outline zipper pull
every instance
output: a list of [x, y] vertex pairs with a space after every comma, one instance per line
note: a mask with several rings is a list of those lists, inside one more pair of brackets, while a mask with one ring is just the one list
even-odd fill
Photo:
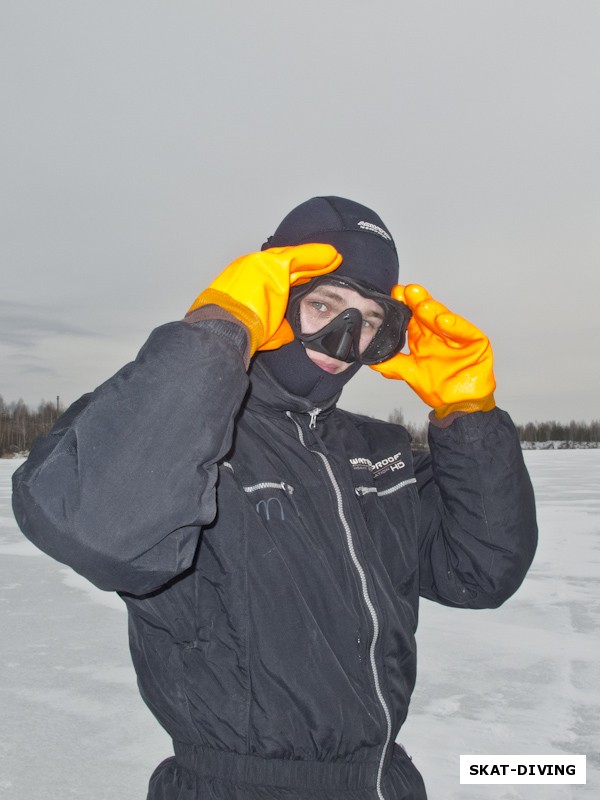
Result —
[[297, 516], [299, 517], [301, 516], [299, 508], [293, 496], [294, 492], [294, 488], [289, 484], [283, 481], [282, 480], [281, 485], [283, 490], [287, 495], [289, 500], [293, 507], [295, 511]]
[[364, 486], [355, 487], [355, 492], [357, 496], [361, 497], [365, 496], [370, 493], [377, 493], [377, 489], [373, 485], [372, 487]]
[[316, 422], [318, 414], [323, 410], [319, 408], [314, 408], [313, 410], [308, 412], [310, 417], [309, 429], [316, 429]]

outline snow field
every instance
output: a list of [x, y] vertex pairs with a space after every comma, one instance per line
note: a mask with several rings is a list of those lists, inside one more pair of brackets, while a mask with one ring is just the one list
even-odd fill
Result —
[[[408, 749], [425, 778], [431, 800], [566, 800], [600, 796], [600, 450], [532, 451], [524, 454], [535, 488], [538, 512], [539, 546], [532, 566], [520, 590], [500, 609], [477, 611], [451, 609], [422, 600], [418, 635], [418, 677], [409, 715], [399, 739]], [[458, 755], [463, 754], [587, 754], [587, 786], [458, 785]]]

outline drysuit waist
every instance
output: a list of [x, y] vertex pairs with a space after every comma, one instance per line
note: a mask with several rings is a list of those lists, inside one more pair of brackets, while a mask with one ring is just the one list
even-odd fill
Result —
[[212, 777], [236, 783], [245, 783], [284, 788], [307, 789], [355, 790], [372, 788], [376, 786], [381, 751], [378, 747], [367, 760], [359, 762], [330, 762], [267, 758], [233, 753], [180, 742], [174, 742], [174, 751], [177, 762], [184, 768], [199, 775]]

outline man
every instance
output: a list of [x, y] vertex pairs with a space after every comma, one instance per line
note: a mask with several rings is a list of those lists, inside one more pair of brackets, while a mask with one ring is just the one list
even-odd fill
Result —
[[[419, 595], [459, 608], [497, 607], [519, 587], [534, 554], [536, 531], [533, 497], [514, 427], [507, 414], [495, 408], [491, 349], [484, 334], [437, 302], [420, 286], [397, 287], [398, 263], [393, 238], [380, 218], [367, 207], [338, 197], [320, 197], [304, 202], [286, 217], [261, 252], [237, 259], [200, 294], [184, 320], [155, 329], [135, 361], [66, 411], [49, 436], [39, 440], [14, 479], [16, 518], [33, 542], [104, 589], [120, 591], [129, 609], [131, 650], [143, 699], [174, 740], [175, 756], [159, 766], [150, 780], [151, 800], [261, 800], [274, 797], [292, 800], [420, 800], [426, 797], [422, 779], [405, 751], [393, 743], [406, 714], [415, 679], [415, 634]], [[411, 453], [409, 436], [402, 427], [344, 412], [335, 406], [342, 388], [364, 363], [391, 379], [405, 380], [431, 407], [431, 455]], [[407, 329], [409, 352], [401, 353]]]

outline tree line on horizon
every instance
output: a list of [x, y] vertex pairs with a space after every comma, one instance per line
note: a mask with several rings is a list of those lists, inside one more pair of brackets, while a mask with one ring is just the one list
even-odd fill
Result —
[[[573, 420], [567, 424], [554, 421], [536, 422], [530, 422], [516, 426], [520, 441], [533, 443], [555, 441], [577, 444], [584, 443], [590, 443], [600, 446], [600, 418], [587, 423]], [[389, 422], [402, 425], [407, 429], [412, 438], [412, 444], [415, 449], [425, 449], [429, 446], [427, 444], [428, 422], [419, 425], [405, 421], [402, 409], [394, 409], [387, 418]]]
[[[58, 401], [52, 402], [42, 400], [35, 409], [30, 408], [22, 399], [7, 403], [0, 394], [0, 457], [9, 457], [15, 454], [29, 451], [36, 438], [47, 434], [64, 410]], [[566, 424], [554, 421], [532, 422], [516, 426], [521, 442], [536, 442], [559, 441], [578, 443], [600, 443], [600, 418], [589, 423], [572, 421]], [[405, 421], [403, 413], [400, 409], [394, 409], [388, 416], [388, 422], [404, 425], [413, 439], [413, 446], [418, 449], [427, 448], [427, 421], [420, 425]]]
[[12, 402], [6, 403], [0, 394], [0, 457], [5, 457], [30, 450], [35, 439], [48, 433], [58, 418], [64, 411], [58, 400], [53, 403], [42, 400], [36, 408], [32, 409], [21, 399]]

